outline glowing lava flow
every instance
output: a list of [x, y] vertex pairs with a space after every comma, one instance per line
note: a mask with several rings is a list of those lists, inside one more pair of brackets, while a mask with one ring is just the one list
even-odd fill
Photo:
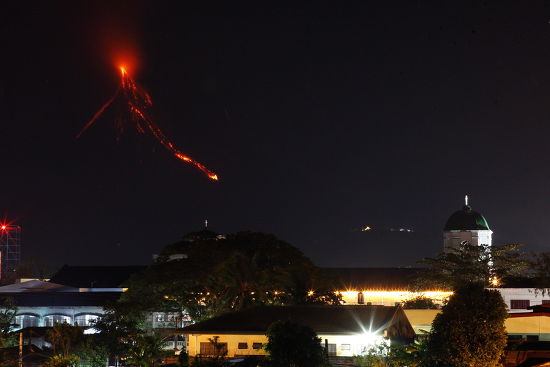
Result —
[[174, 147], [174, 145], [148, 115], [147, 111], [152, 105], [152, 101], [149, 95], [139, 87], [129, 75], [125, 67], [120, 65], [121, 80], [121, 84], [114, 94], [95, 114], [84, 126], [77, 136], [77, 138], [99, 118], [102, 114], [115, 100], [121, 93], [124, 97], [136, 128], [140, 133], [144, 133], [146, 129], [156, 138], [159, 143], [169, 151], [177, 158], [194, 166], [205, 174], [212, 180], [218, 181], [218, 176], [202, 164], [193, 159]]

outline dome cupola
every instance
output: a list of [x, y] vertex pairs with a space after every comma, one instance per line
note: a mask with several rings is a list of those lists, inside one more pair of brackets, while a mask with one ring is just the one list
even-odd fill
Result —
[[474, 211], [468, 203], [468, 197], [466, 194], [465, 199], [465, 204], [462, 209], [453, 213], [448, 219], [443, 230], [444, 234], [444, 249], [451, 247], [458, 247], [461, 243], [466, 242], [476, 245], [492, 245], [492, 232], [484, 216], [478, 212]]
[[466, 202], [464, 207], [460, 210], [453, 213], [448, 219], [444, 228], [445, 231], [449, 231], [453, 230], [457, 231], [464, 230], [490, 230], [487, 222], [483, 215], [473, 210], [469, 204], [468, 206], [468, 200], [466, 195]]

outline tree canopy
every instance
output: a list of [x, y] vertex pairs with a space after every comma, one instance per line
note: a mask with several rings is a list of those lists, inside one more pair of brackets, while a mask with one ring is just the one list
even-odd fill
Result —
[[298, 249], [272, 235], [252, 232], [242, 232], [221, 237], [207, 231], [187, 235], [184, 240], [166, 247], [153, 265], [130, 281], [129, 289], [120, 300], [121, 304], [128, 303], [127, 311], [145, 311], [186, 312], [196, 321], [222, 313], [262, 304], [337, 303], [340, 297], [333, 292], [330, 280]]
[[422, 295], [408, 300], [403, 303], [403, 308], [406, 309], [435, 309], [439, 308], [437, 304], [431, 299]]
[[265, 347], [269, 355], [267, 366], [278, 367], [320, 367], [326, 365], [326, 360], [324, 350], [321, 344], [321, 340], [317, 335], [313, 329], [290, 321], [277, 321], [270, 326], [267, 331], [268, 342]]
[[478, 283], [471, 283], [456, 290], [442, 310], [436, 317], [432, 325], [432, 330], [428, 336], [426, 357], [429, 366], [454, 367], [465, 367], [469, 366], [484, 367], [494, 367], [499, 365], [507, 339], [504, 323], [507, 316], [506, 306], [499, 292], [495, 290], [488, 290]]
[[466, 242], [455, 248], [450, 248], [445, 252], [441, 253], [435, 258], [426, 258], [419, 263], [426, 267], [420, 273], [416, 286], [418, 288], [456, 289], [468, 284], [481, 284], [489, 287], [494, 280], [496, 286], [503, 278], [523, 275], [532, 263], [527, 259], [526, 255], [520, 251], [521, 244], [511, 244], [499, 246], [488, 246], [474, 245]]

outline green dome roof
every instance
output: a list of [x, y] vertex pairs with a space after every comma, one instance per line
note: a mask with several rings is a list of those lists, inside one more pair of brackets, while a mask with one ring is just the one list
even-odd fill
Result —
[[486, 220], [480, 213], [473, 211], [469, 205], [465, 205], [461, 210], [457, 211], [450, 216], [446, 223], [444, 229], [445, 231], [456, 230], [489, 230], [488, 224]]

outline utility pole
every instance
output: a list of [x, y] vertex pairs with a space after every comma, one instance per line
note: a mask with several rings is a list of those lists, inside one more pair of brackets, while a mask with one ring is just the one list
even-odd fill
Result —
[[18, 365], [19, 367], [23, 367], [23, 333], [24, 332], [20, 331], [19, 336], [19, 356]]

